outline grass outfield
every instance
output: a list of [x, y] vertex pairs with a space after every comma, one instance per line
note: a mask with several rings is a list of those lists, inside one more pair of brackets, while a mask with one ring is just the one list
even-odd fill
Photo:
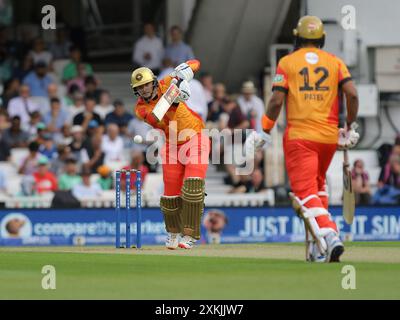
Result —
[[[313, 264], [304, 262], [304, 246], [296, 244], [276, 244], [200, 246], [191, 251], [178, 250], [170, 251], [160, 247], [147, 247], [140, 251], [102, 247], [0, 248], [0, 299], [400, 299], [400, 243], [379, 242], [375, 243], [348, 243], [342, 264]], [[56, 269], [56, 290], [43, 290], [41, 286], [42, 277], [41, 270], [44, 265], [53, 265]], [[352, 264], [356, 269], [356, 290], [342, 290], [341, 283], [344, 276], [341, 272], [343, 265]]]

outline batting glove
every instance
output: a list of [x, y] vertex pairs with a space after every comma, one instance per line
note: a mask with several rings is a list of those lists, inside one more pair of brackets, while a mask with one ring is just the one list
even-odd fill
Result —
[[188, 81], [184, 80], [182, 80], [179, 85], [180, 95], [176, 98], [175, 103], [180, 103], [178, 102], [186, 101], [190, 98], [191, 94], [190, 86]]
[[257, 131], [252, 131], [250, 135], [246, 138], [245, 144], [246, 156], [250, 157], [254, 157], [256, 151], [263, 147], [267, 147], [271, 145], [272, 141], [271, 139], [271, 135], [263, 131], [261, 133], [255, 132]]
[[339, 129], [338, 144], [338, 148], [341, 150], [350, 149], [356, 146], [360, 137], [359, 133], [355, 132], [358, 127], [357, 123], [353, 123], [350, 128], [350, 130], [348, 130], [344, 128]]
[[175, 68], [171, 75], [171, 77], [176, 77], [182, 80], [184, 80], [189, 81], [193, 79], [194, 75], [193, 71], [190, 66], [186, 63], [182, 63]]

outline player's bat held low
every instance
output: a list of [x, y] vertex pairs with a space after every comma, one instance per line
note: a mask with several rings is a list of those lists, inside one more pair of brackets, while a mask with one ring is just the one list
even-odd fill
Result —
[[352, 184], [352, 177], [351, 172], [349, 167], [348, 152], [347, 150], [344, 150], [343, 173], [343, 215], [344, 219], [348, 224], [352, 224], [354, 218], [355, 210], [355, 196]]
[[152, 111], [152, 113], [157, 120], [161, 121], [165, 114], [178, 96], [180, 95], [180, 91], [178, 85], [178, 81], [175, 79], [173, 79], [169, 87], [159, 100]]

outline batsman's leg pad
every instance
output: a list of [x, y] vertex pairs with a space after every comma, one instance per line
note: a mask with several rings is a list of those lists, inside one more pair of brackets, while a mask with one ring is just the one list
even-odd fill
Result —
[[307, 230], [308, 227], [310, 233], [313, 235], [314, 241], [317, 241], [320, 249], [320, 254], [325, 254], [326, 250], [327, 250], [327, 246], [326, 242], [324, 238], [325, 234], [325, 230], [321, 230], [315, 218], [319, 216], [330, 215], [328, 211], [324, 208], [316, 207], [308, 208], [304, 205], [312, 199], [317, 198], [317, 195], [311, 195], [301, 200], [293, 194], [291, 192], [290, 197], [292, 201], [292, 205], [297, 215], [303, 219]]
[[200, 231], [201, 219], [204, 209], [205, 187], [205, 180], [201, 178], [195, 178], [191, 177], [184, 180], [182, 191], [182, 208], [183, 230], [183, 234], [190, 236], [196, 239], [200, 239]]
[[172, 233], [182, 233], [183, 230], [182, 225], [182, 200], [180, 196], [161, 196], [160, 201], [160, 207], [163, 214], [166, 228], [167, 232]]

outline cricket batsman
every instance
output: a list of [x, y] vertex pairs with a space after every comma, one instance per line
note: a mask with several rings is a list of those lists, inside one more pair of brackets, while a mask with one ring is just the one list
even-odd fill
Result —
[[[185, 102], [190, 98], [190, 92], [189, 81], [193, 79], [194, 73], [200, 68], [200, 62], [196, 60], [191, 60], [177, 66], [171, 74], [159, 81], [150, 69], [143, 67], [134, 70], [131, 77], [131, 86], [134, 92], [139, 98], [135, 107], [135, 113], [139, 120], [144, 121], [156, 129], [162, 130], [165, 134], [166, 142], [161, 151], [164, 188], [164, 193], [160, 200], [160, 205], [168, 235], [166, 242], [166, 247], [171, 250], [178, 248], [191, 249], [200, 237], [200, 226], [204, 207], [205, 187], [205, 180], [210, 149], [210, 141], [208, 136], [202, 134], [201, 131], [205, 126], [201, 117], [189, 108]], [[155, 110], [157, 103], [168, 89], [172, 83], [177, 82], [180, 91], [179, 95], [165, 113], [161, 120], [155, 116]]]
[[[337, 262], [344, 251], [344, 246], [339, 237], [339, 231], [328, 210], [328, 196], [325, 185], [326, 173], [337, 148], [343, 149], [352, 148], [357, 144], [359, 137], [353, 124], [356, 120], [358, 109], [358, 98], [356, 89], [349, 72], [343, 61], [334, 55], [322, 50], [325, 39], [325, 35], [323, 23], [317, 16], [304, 16], [299, 21], [297, 27], [294, 31], [295, 41], [295, 51], [280, 59], [273, 82], [273, 93], [262, 121], [263, 133], [259, 134], [253, 132], [246, 141], [247, 152], [251, 152], [260, 147], [271, 143], [270, 131], [274, 126], [279, 115], [285, 98], [287, 125], [283, 139], [285, 163], [291, 187], [297, 201], [308, 220], [319, 245], [318, 247], [314, 238], [306, 260], [320, 262]], [[347, 116], [345, 129], [339, 129], [339, 105], [342, 91], [346, 98]]]

